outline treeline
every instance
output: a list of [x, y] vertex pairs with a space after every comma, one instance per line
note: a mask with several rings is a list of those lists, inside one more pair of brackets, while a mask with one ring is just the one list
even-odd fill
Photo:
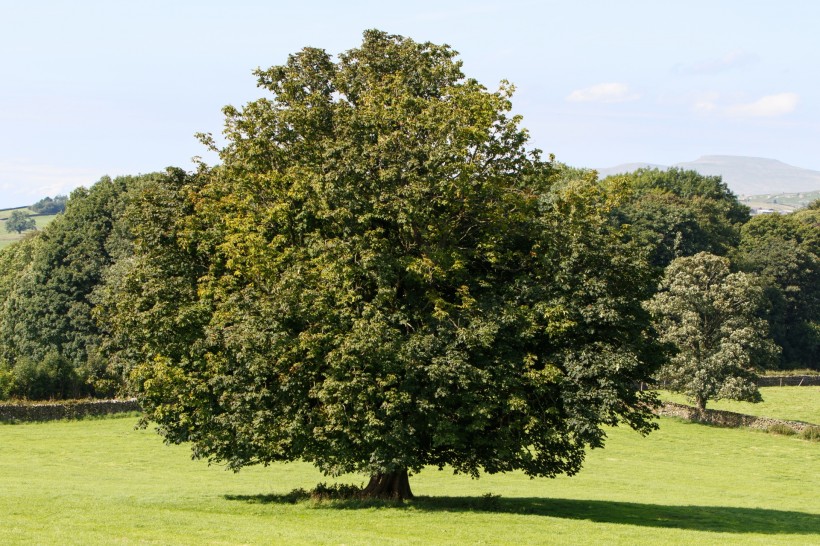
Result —
[[69, 196], [63, 195], [56, 195], [54, 198], [46, 197], [38, 201], [30, 207], [33, 212], [37, 214], [47, 215], [58, 214], [64, 211]]
[[[107, 287], [116, 282], [115, 273], [118, 265], [132, 259], [135, 241], [143, 227], [134, 223], [135, 212], [146, 200], [187, 177], [180, 171], [170, 170], [166, 173], [133, 177], [103, 178], [88, 189], [80, 188], [71, 193], [64, 210], [52, 223], [0, 252], [0, 398], [55, 399], [89, 397], [107, 397], [121, 393], [124, 375], [110, 356], [111, 332], [100, 304]], [[147, 227], [152, 227], [152, 218], [144, 218]], [[181, 185], [172, 190], [180, 195]]]
[[[270, 244], [276, 234], [266, 234], [263, 226], [227, 226], [197, 207], [211, 173], [206, 169], [190, 174], [178, 169], [134, 177], [104, 178], [90, 188], [75, 190], [66, 202], [64, 213], [43, 229], [0, 252], [0, 399], [13, 397], [33, 399], [103, 397], [122, 394], [125, 377], [147, 358], [185, 358], [192, 346], [203, 343], [203, 325], [214, 317], [197, 294], [206, 283], [201, 281], [220, 267], [238, 268], [237, 263], [217, 265], [209, 257], [218, 249], [208, 247], [192, 233], [220, 232], [221, 245], [231, 245], [230, 231], [242, 231]], [[598, 188], [614, 206], [606, 212], [607, 222], [618, 229], [623, 243], [638, 248], [647, 266], [641, 298], [651, 298], [666, 268], [675, 258], [705, 252], [730, 258], [734, 270], [755, 274], [765, 291], [765, 317], [772, 340], [780, 347], [779, 368], [818, 368], [820, 324], [820, 202], [790, 215], [769, 214], [753, 217], [719, 178], [681, 170], [641, 170], [595, 182], [591, 172], [556, 165], [552, 192], [584, 180]], [[236, 317], [227, 321], [224, 335], [253, 326]], [[235, 260], [253, 261], [255, 256], [235, 247]], [[242, 289], [234, 291], [232, 307], [241, 312]], [[244, 265], [255, 274], [264, 274], [265, 264]], [[597, 263], [598, 268], [618, 267], [610, 263]]]

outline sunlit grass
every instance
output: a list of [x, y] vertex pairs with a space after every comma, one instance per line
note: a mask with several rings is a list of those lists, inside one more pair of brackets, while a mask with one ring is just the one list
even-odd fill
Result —
[[[288, 492], [329, 480], [307, 464], [293, 463], [246, 469], [237, 474], [191, 459], [186, 446], [166, 446], [154, 432], [134, 429], [135, 417], [0, 426], [0, 544], [100, 544], [123, 543], [176, 544], [642, 544], [820, 544], [820, 508], [816, 478], [820, 473], [817, 443], [745, 430], [719, 429], [662, 418], [660, 430], [645, 438], [625, 428], [612, 429], [606, 449], [591, 451], [585, 469], [577, 477], [532, 480], [518, 473], [482, 477], [478, 480], [430, 469], [410, 478], [417, 500], [402, 504], [293, 501]], [[362, 476], [345, 476], [340, 481], [361, 484]]]
[[[788, 420], [801, 421], [820, 425], [820, 386], [804, 386], [800, 387], [761, 387], [760, 391], [764, 401], [759, 403], [740, 402], [729, 400], [708, 401], [706, 408], [711, 409], [730, 411], [750, 415]], [[660, 391], [661, 400], [685, 404], [691, 404], [685, 396], [667, 391]]]
[[[23, 238], [30, 234], [31, 230], [19, 234], [15, 232], [10, 233], [5, 229], [6, 221], [12, 209], [0, 210], [0, 250]], [[37, 230], [42, 229], [54, 220], [57, 215], [43, 215], [41, 216], [34, 216]], [[26, 213], [35, 214], [29, 209], [23, 209]]]

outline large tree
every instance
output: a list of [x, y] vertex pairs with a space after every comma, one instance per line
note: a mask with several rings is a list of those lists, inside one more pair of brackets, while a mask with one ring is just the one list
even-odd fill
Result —
[[[651, 430], [651, 396], [636, 392], [637, 381], [650, 377], [654, 364], [647, 315], [640, 305], [648, 270], [641, 255], [611, 218], [615, 199], [588, 176], [553, 187], [554, 167], [526, 149], [527, 135], [509, 113], [511, 85], [492, 93], [462, 73], [453, 49], [368, 30], [361, 46], [334, 58], [312, 47], [290, 56], [286, 64], [257, 72], [259, 85], [272, 94], [240, 108], [226, 107], [225, 147], [215, 148], [223, 162], [164, 200], [148, 200], [136, 213], [158, 218], [156, 227], [108, 282], [107, 307], [116, 336], [135, 323], [164, 334], [141, 336], [139, 348], [119, 351], [145, 412], [170, 442], [192, 442], [195, 456], [225, 462], [235, 470], [249, 464], [304, 459], [330, 474], [361, 472], [371, 475], [367, 495], [411, 497], [407, 476], [425, 465], [446, 466], [474, 475], [520, 469], [534, 477], [578, 472], [587, 447], [604, 445], [604, 426], [624, 422], [643, 433]], [[180, 216], [168, 213], [174, 201]]]
[[40, 398], [77, 397], [98, 394], [113, 394], [118, 382], [107, 373], [107, 361], [98, 354], [105, 333], [94, 317], [92, 295], [102, 281], [105, 270], [120, 258], [128, 255], [130, 235], [119, 220], [127, 200], [128, 193], [143, 181], [159, 175], [146, 175], [141, 177], [105, 177], [88, 189], [80, 188], [73, 192], [65, 211], [41, 231], [35, 242], [4, 254], [10, 259], [25, 248], [33, 249], [26, 256], [26, 268], [20, 268], [11, 279], [0, 279], [0, 358], [21, 377], [25, 375], [28, 379], [17, 382], [21, 390], [17, 395]]
[[780, 367], [789, 368], [817, 368], [820, 364], [820, 210], [811, 208], [786, 215], [775, 214], [759, 215], [743, 226], [741, 243], [734, 256], [741, 270], [757, 273], [763, 281], [768, 304], [767, 313], [770, 332], [775, 342], [782, 348]]
[[35, 219], [30, 217], [25, 211], [17, 209], [19, 210], [13, 210], [6, 221], [5, 225], [7, 232], [15, 232], [19, 234], [24, 231], [37, 229]]
[[705, 176], [694, 171], [673, 168], [667, 170], [641, 169], [629, 174], [608, 177], [603, 183], [619, 185], [626, 190], [628, 197], [617, 211], [622, 221], [631, 225], [631, 236], [649, 252], [651, 262], [655, 267], [659, 279], [664, 269], [675, 258], [706, 252], [722, 256], [727, 254], [739, 243], [741, 226], [749, 219], [749, 208], [741, 204], [719, 176]]
[[776, 346], [768, 339], [765, 321], [757, 316], [763, 297], [763, 290], [752, 274], [730, 272], [729, 259], [702, 252], [690, 257], [677, 258], [667, 267], [658, 292], [646, 305], [655, 319], [661, 341], [672, 345], [677, 351], [660, 370], [658, 376], [670, 390], [686, 394], [702, 410], [709, 399], [731, 399], [755, 402], [762, 400], [756, 384], [756, 370], [771, 364], [777, 353]]

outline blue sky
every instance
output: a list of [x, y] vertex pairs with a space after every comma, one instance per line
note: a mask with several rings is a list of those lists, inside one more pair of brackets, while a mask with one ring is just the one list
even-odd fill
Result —
[[362, 30], [376, 28], [422, 41], [445, 42], [461, 53], [465, 73], [494, 90], [503, 78], [516, 84], [515, 111], [523, 115], [533, 144], [563, 162], [580, 167], [606, 167], [629, 162], [676, 163], [712, 153], [774, 158], [801, 167], [820, 170], [820, 41], [820, 1], [689, 0], [685, 2], [636, 1], [493, 1], [337, 2], [93, 0], [19, 2], [0, 0], [0, 208], [30, 204], [40, 198], [92, 184], [102, 176], [151, 172], [172, 165], [192, 170], [191, 156], [206, 155], [193, 133], [222, 131], [222, 105], [239, 105], [262, 96], [250, 71], [284, 62], [288, 54], [310, 45], [335, 54], [360, 45]]

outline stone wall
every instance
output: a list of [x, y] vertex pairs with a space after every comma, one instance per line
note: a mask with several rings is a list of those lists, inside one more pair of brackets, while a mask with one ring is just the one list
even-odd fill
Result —
[[707, 409], [702, 410], [686, 405], [668, 402], [664, 402], [656, 412], [660, 415], [672, 416], [717, 426], [734, 428], [745, 427], [767, 430], [774, 425], [786, 425], [798, 433], [813, 425], [807, 423], [746, 415], [733, 412]]
[[129, 400], [98, 400], [26, 403], [0, 404], [0, 422], [18, 422], [45, 421], [65, 419], [78, 419], [91, 416], [97, 416], [136, 411], [140, 411], [140, 407], [135, 399]]

